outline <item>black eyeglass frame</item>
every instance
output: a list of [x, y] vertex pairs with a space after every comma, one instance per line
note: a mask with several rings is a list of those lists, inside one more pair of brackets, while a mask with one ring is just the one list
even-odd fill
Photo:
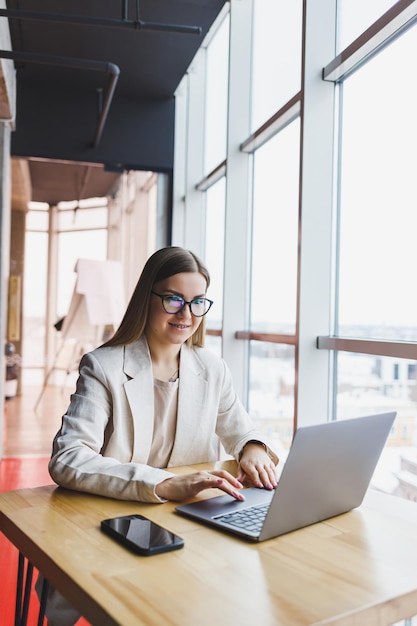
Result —
[[[186, 305], [188, 305], [190, 309], [190, 313], [195, 317], [203, 317], [207, 314], [214, 302], [207, 298], [196, 298], [190, 301], [186, 301], [185, 299], [180, 296], [174, 295], [165, 295], [161, 294], [151, 291], [152, 294], [157, 296], [161, 298], [162, 305], [166, 313], [174, 315], [181, 312]], [[207, 310], [201, 315], [197, 315], [193, 312], [191, 307], [193, 302], [200, 301], [203, 300], [209, 303]], [[182, 306], [176, 311], [172, 312], [166, 310], [165, 305], [165, 300], [171, 299], [173, 298], [177, 298], [183, 302]]]

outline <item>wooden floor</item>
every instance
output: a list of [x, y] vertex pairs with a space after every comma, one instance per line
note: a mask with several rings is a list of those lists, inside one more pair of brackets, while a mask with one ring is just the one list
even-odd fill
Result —
[[[40, 398], [42, 388], [35, 386], [24, 387], [23, 394], [6, 401], [4, 420], [4, 440], [3, 457], [0, 461], [0, 491], [7, 491], [22, 488], [53, 484], [48, 472], [48, 461], [50, 456], [52, 440], [60, 425], [62, 416], [69, 403], [69, 396], [73, 389], [48, 386]], [[0, 626], [12, 626], [14, 622], [15, 594], [17, 574], [17, 550], [0, 534], [0, 579], [2, 583], [0, 591]], [[35, 593], [32, 591], [31, 606], [27, 626], [36, 626], [37, 622], [38, 603]], [[81, 619], [76, 626], [90, 626], [86, 620]]]
[[22, 390], [22, 394], [6, 401], [4, 425], [4, 443], [3, 454], [4, 458], [13, 457], [33, 457], [50, 456], [52, 440], [60, 425], [62, 416], [68, 406], [71, 388], [64, 388], [53, 386], [47, 386], [41, 395], [42, 388], [35, 386], [27, 386]]

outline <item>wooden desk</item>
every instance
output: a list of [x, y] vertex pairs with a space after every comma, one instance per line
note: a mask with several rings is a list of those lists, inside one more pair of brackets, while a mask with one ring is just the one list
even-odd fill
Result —
[[[174, 513], [174, 504], [149, 505], [106, 499], [48, 486], [0, 494], [0, 529], [9, 539], [92, 624], [99, 626], [159, 626], [167, 624], [182, 626], [305, 626], [384, 626], [417, 614], [417, 504], [370, 491], [363, 505], [352, 512], [260, 544], [252, 544], [193, 522]], [[99, 526], [101, 519], [132, 513], [141, 513], [183, 537], [186, 547], [177, 551], [149, 557], [135, 556], [101, 532]], [[209, 466], [177, 469], [178, 473]]]

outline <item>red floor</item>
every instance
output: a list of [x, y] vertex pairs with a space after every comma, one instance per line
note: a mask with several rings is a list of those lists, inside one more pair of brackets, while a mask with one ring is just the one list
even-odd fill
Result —
[[[0, 492], [30, 487], [34, 487], [52, 483], [47, 468], [48, 458], [8, 458], [0, 460]], [[0, 626], [12, 626], [14, 622], [15, 599], [18, 550], [0, 533], [0, 578], [1, 582], [0, 601]], [[28, 626], [36, 626], [39, 606], [36, 594], [32, 592], [28, 622]], [[81, 619], [76, 626], [89, 626], [87, 620]]]

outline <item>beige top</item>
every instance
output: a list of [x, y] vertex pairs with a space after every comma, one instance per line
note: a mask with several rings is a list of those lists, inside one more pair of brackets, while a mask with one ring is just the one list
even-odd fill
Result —
[[155, 412], [152, 442], [149, 456], [148, 463], [154, 467], [163, 468], [167, 467], [174, 441], [176, 429], [178, 400], [178, 393], [179, 377], [176, 380], [167, 382], [154, 379], [154, 402]]

